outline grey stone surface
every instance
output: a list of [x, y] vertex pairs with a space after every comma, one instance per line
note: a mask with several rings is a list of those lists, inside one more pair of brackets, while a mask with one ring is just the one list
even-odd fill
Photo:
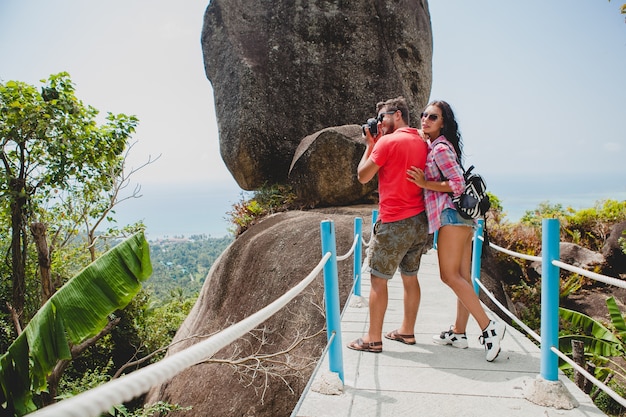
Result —
[[[383, 352], [379, 354], [356, 352], [344, 346], [352, 340], [362, 336], [367, 329], [368, 309], [366, 304], [348, 302], [348, 306], [342, 317], [341, 334], [344, 380], [344, 392], [339, 395], [325, 395], [318, 392], [309, 391], [304, 394], [299, 406], [291, 415], [295, 417], [350, 417], [409, 416], [431, 417], [454, 416], [474, 417], [531, 416], [554, 417], [559, 416], [584, 417], [605, 416], [575, 384], [559, 371], [559, 381], [548, 384], [550, 388], [559, 388], [549, 392], [536, 383], [540, 370], [541, 350], [527, 337], [511, 326], [507, 326], [506, 335], [502, 342], [502, 351], [494, 362], [486, 362], [484, 348], [478, 341], [480, 330], [472, 318], [467, 329], [469, 347], [464, 350], [432, 343], [432, 336], [449, 327], [454, 321], [456, 300], [453, 292], [440, 281], [436, 251], [432, 250], [423, 257], [419, 275], [422, 293], [422, 300], [415, 329], [416, 345], [408, 345], [383, 339]], [[383, 332], [395, 330], [402, 320], [402, 285], [400, 275], [396, 274], [389, 283], [389, 305], [385, 318]], [[544, 391], [540, 404], [526, 398], [532, 393], [529, 387]], [[369, 274], [363, 273], [362, 296], [369, 295]], [[322, 360], [317, 373], [325, 372], [329, 369], [328, 354]], [[575, 403], [575, 407], [568, 409], [562, 406]], [[491, 317], [497, 318], [492, 312], [487, 312]], [[539, 399], [536, 391], [533, 400]]]
[[344, 125], [346, 126], [329, 127], [304, 138], [296, 150], [289, 172], [289, 183], [301, 202], [304, 206], [313, 207], [340, 206], [366, 202], [377, 188], [377, 179], [372, 180], [365, 184], [361, 184], [357, 178], [357, 168], [365, 149], [365, 145], [361, 142], [362, 134], [362, 128], [358, 125]]
[[429, 98], [432, 81], [432, 33], [427, 0], [403, 0], [395, 1], [351, 0], [339, 2], [314, 1], [212, 0], [206, 10], [201, 40], [206, 74], [212, 83], [219, 129], [220, 151], [225, 164], [241, 188], [248, 190], [257, 189], [265, 183], [285, 183], [295, 150], [303, 138], [326, 127], [364, 123], [375, 111], [375, 105], [378, 101], [403, 95], [409, 103], [413, 127], [419, 122], [417, 116]]

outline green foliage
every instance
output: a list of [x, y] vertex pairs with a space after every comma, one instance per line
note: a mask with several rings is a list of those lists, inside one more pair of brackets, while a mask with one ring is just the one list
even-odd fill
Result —
[[494, 223], [500, 224], [505, 216], [505, 214], [503, 210], [503, 206], [501, 201], [496, 195], [491, 193], [492, 192], [487, 192], [490, 202], [490, 208], [488, 212], [489, 217]]
[[[115, 243], [111, 238], [130, 235], [143, 230], [142, 223], [95, 233], [101, 222], [115, 223], [113, 206], [125, 198], [118, 194], [129, 182], [124, 173], [125, 150], [138, 122], [134, 116], [108, 114], [100, 118], [97, 110], [81, 102], [75, 95], [75, 88], [67, 73], [60, 73], [43, 80], [41, 90], [16, 80], [0, 84], [0, 230], [0, 250], [10, 255], [8, 262], [0, 263], [0, 275], [7, 278], [0, 281], [0, 303], [14, 309], [24, 326], [33, 316], [35, 321], [25, 328], [30, 329], [44, 321], [43, 316], [55, 319], [52, 323], [58, 327], [60, 310], [54, 302], [52, 312], [46, 307], [39, 310], [45, 300], [42, 296], [38, 256], [27, 227], [35, 221], [46, 225], [50, 270], [53, 290], [68, 282], [54, 297], [61, 298], [66, 288], [76, 288], [74, 274], [80, 276], [92, 267], [84, 268]], [[60, 391], [66, 396], [110, 379], [114, 371], [131, 359], [140, 359], [169, 344], [174, 333], [191, 307], [210, 266], [223, 248], [217, 254], [205, 248], [197, 248], [183, 261], [183, 254], [175, 256], [174, 268], [160, 270], [164, 285], [151, 294], [144, 291], [125, 308], [111, 313], [108, 317], [120, 319], [119, 323], [111, 332], [84, 351], [81, 357], [72, 360], [60, 381]], [[60, 331], [72, 328], [44, 327], [44, 334], [57, 339], [42, 338], [50, 350], [36, 355], [32, 365], [41, 370], [67, 357]], [[25, 336], [18, 338], [11, 314], [0, 312], [0, 351], [15, 352], [15, 344], [23, 350], [31, 349], [31, 340]], [[45, 383], [42, 370], [23, 402], [30, 408]], [[115, 291], [105, 290], [106, 296], [95, 291], [82, 301], [94, 303], [93, 309], [99, 310], [98, 302], [108, 300]], [[26, 373], [26, 379], [9, 379], [16, 390], [28, 384], [28, 368], [21, 359], [14, 365]], [[0, 404], [6, 396], [11, 396], [3, 406], [11, 408], [17, 399], [11, 391], [0, 391]], [[11, 367], [2, 362], [2, 372], [9, 372]], [[133, 290], [124, 294], [124, 302], [134, 294]], [[50, 392], [55, 393], [54, 381], [50, 381]], [[180, 268], [181, 276], [171, 274]]]
[[[88, 189], [93, 182], [110, 183], [110, 169], [119, 166], [119, 158], [126, 146], [126, 141], [135, 128], [138, 120], [133, 116], [107, 114], [104, 126], [96, 125], [97, 109], [84, 104], [75, 97], [75, 89], [67, 73], [63, 72], [41, 81], [46, 83], [40, 95], [34, 87], [18, 81], [9, 81], [5, 84], [0, 84], [0, 103], [2, 107], [0, 129], [3, 151], [4, 174], [1, 178], [4, 192], [13, 191], [25, 197], [47, 202], [56, 196], [46, 194], [55, 188], [65, 189], [75, 184], [81, 184]], [[19, 178], [20, 168], [30, 168], [21, 189], [12, 188], [8, 182], [13, 178]]]
[[161, 401], [152, 404], [146, 405], [141, 409], [131, 412], [124, 405], [116, 406], [110, 413], [110, 415], [118, 417], [151, 417], [155, 415], [163, 416], [170, 415], [167, 413], [174, 411], [188, 411], [192, 409], [192, 407], [183, 407], [176, 405], [174, 405]]
[[595, 202], [594, 207], [575, 211], [571, 207], [563, 208], [561, 204], [552, 204], [543, 201], [535, 210], [525, 212], [524, 216], [520, 219], [521, 224], [540, 229], [542, 224], [542, 220], [548, 218], [555, 218], [559, 220], [564, 240], [575, 243], [595, 251], [599, 251], [604, 243], [607, 236], [614, 224], [626, 220], [626, 201], [607, 200]]
[[126, 305], [141, 288], [141, 283], [151, 275], [151, 269], [148, 245], [143, 235], [139, 233], [118, 245], [86, 268], [52, 296], [33, 318], [28, 325], [0, 359], [0, 382], [2, 389], [0, 400], [7, 410], [18, 415], [23, 415], [36, 409], [32, 399], [33, 392], [38, 393], [45, 389], [47, 384], [46, 378], [58, 361], [62, 359], [71, 359], [70, 344], [78, 344], [95, 335], [107, 324], [109, 314]]
[[541, 202], [537, 208], [533, 210], [526, 210], [520, 221], [521, 223], [527, 225], [540, 228], [543, 219], [554, 218], [558, 219], [562, 222], [566, 217], [568, 213], [573, 210], [570, 208], [564, 209], [561, 204], [551, 204], [547, 201]]
[[[537, 255], [541, 253], [541, 227], [543, 218], [557, 218], [561, 226], [561, 240], [575, 243], [597, 252], [604, 244], [607, 236], [614, 224], [626, 220], [626, 201], [605, 200], [596, 202], [593, 208], [576, 211], [569, 207], [565, 208], [559, 204], [541, 203], [536, 209], [526, 212], [519, 223], [513, 224], [490, 218], [489, 233], [490, 241], [509, 250], [526, 254]], [[623, 393], [626, 374], [621, 361], [614, 358], [625, 358], [626, 346], [626, 328], [623, 317], [612, 297], [606, 301], [611, 318], [611, 328], [581, 313], [561, 308], [561, 333], [559, 341], [561, 351], [571, 354], [571, 340], [575, 339], [583, 341], [588, 359], [596, 365], [596, 377], [602, 381], [611, 375], [621, 376], [612, 380], [612, 385], [617, 393]], [[494, 252], [497, 262], [498, 275], [506, 285], [506, 291], [517, 308], [518, 317], [531, 328], [536, 330], [540, 329], [540, 276], [533, 271], [528, 262]], [[571, 274], [562, 271], [561, 277], [560, 298], [565, 299], [584, 287], [594, 285], [588, 279], [577, 274]], [[602, 403], [613, 404], [607, 408], [602, 408], [605, 412], [611, 408], [619, 408], [619, 404], [601, 392], [598, 396], [598, 406]], [[619, 243], [626, 254], [626, 236], [619, 239]], [[568, 375], [571, 370], [568, 364], [563, 363], [561, 367]]]
[[[597, 391], [597, 396], [594, 402], [598, 407], [598, 408], [609, 416], [623, 416], [626, 409], [620, 404], [603, 391], [598, 388], [595, 388], [595, 391], [592, 391], [591, 395], [595, 395]], [[613, 380], [609, 382], [608, 387], [610, 388], [617, 394], [626, 399], [626, 389]]]
[[[77, 234], [78, 226], [93, 218], [104, 216], [109, 208], [110, 192], [123, 167], [123, 151], [138, 122], [134, 116], [108, 114], [102, 126], [97, 123], [98, 110], [82, 103], [75, 95], [75, 89], [68, 73], [62, 72], [42, 81], [41, 95], [35, 87], [19, 81], [0, 82], [0, 197], [0, 211], [2, 223], [12, 233], [1, 241], [7, 243], [6, 252], [10, 253], [10, 271], [3, 276], [10, 277], [12, 287], [10, 294], [2, 289], [3, 301], [8, 302], [25, 324], [39, 306], [31, 300], [39, 301], [37, 297], [27, 297], [29, 289], [36, 289], [37, 280], [31, 280], [37, 275], [37, 257], [29, 241], [28, 228], [34, 221], [48, 225], [51, 253]], [[66, 280], [70, 276], [63, 276], [60, 281]], [[92, 251], [91, 261], [96, 258]]]
[[[566, 354], [572, 354], [571, 340], [578, 340], [584, 343], [585, 358], [596, 365], [594, 376], [599, 380], [603, 381], [615, 374], [620, 375], [623, 381], [626, 376], [626, 371], [621, 364], [613, 360], [614, 357], [624, 357], [626, 353], [626, 323], [613, 297], [606, 299], [607, 307], [611, 318], [612, 330], [587, 315], [560, 307], [559, 311], [563, 326], [559, 338], [559, 350]], [[614, 400], [605, 394], [598, 396], [597, 405], [605, 412], [619, 406]], [[611, 387], [618, 393], [624, 393], [624, 388], [615, 384]], [[562, 362], [559, 368], [566, 370], [572, 368], [568, 363]]]
[[584, 276], [577, 274], [573, 274], [564, 280], [561, 280], [559, 297], [562, 299], [566, 298], [580, 289], [583, 285], [585, 279]]
[[517, 310], [518, 316], [522, 321], [531, 328], [536, 329], [540, 328], [541, 306], [541, 295], [539, 286], [530, 286], [523, 280], [517, 285], [512, 285], [510, 288], [511, 298], [524, 307]]
[[256, 190], [251, 198], [247, 200], [242, 196], [241, 200], [233, 205], [233, 210], [228, 213], [235, 228], [232, 232], [235, 236], [238, 236], [263, 217], [278, 212], [294, 208], [297, 203], [297, 197], [288, 185], [275, 184], [270, 186], [264, 186], [258, 190]]
[[193, 307], [197, 297], [191, 298], [172, 297], [170, 301], [160, 306], [150, 309], [146, 312], [142, 326], [137, 333], [148, 352], [152, 352], [161, 351], [161, 354], [157, 355], [152, 358], [151, 362], [155, 362], [162, 358], [165, 354], [165, 350], [170, 344], [178, 329]]
[[153, 261], [153, 277], [144, 285], [156, 302], [167, 302], [171, 297], [172, 293], [176, 294], [180, 289], [182, 298], [196, 297], [202, 286], [209, 270], [215, 261], [233, 240], [230, 236], [218, 238], [207, 237], [206, 235], [195, 235], [188, 238], [178, 238], [150, 241], [151, 257]]
[[[151, 278], [143, 283], [144, 289], [121, 311], [114, 312], [121, 321], [112, 332], [71, 362], [64, 374], [59, 389], [61, 398], [82, 392], [82, 387], [86, 382], [83, 375], [91, 374], [93, 381], [105, 381], [111, 378], [114, 373], [123, 369], [124, 374], [155, 362], [163, 357], [175, 334], [193, 306], [209, 269], [224, 250], [232, 241], [232, 237], [211, 238], [204, 235], [193, 235], [188, 238], [178, 237], [149, 241], [153, 272]], [[138, 361], [134, 366], [124, 368], [131, 361]], [[129, 408], [135, 405], [125, 404]]]
[[103, 367], [92, 365], [90, 371], [82, 373], [72, 380], [65, 379], [58, 385], [61, 393], [57, 398], [61, 400], [66, 399], [99, 386], [110, 381], [110, 377], [109, 373], [113, 366], [112, 360], [110, 358]]
[[571, 340], [580, 340], [584, 342], [586, 352], [592, 355], [604, 357], [609, 356], [620, 356], [626, 352], [624, 344], [621, 341], [613, 332], [601, 323], [582, 313], [563, 308], [559, 308], [559, 314], [561, 319], [568, 324], [564, 329], [564, 333], [577, 331], [577, 334], [564, 334], [559, 337], [559, 348], [563, 353], [571, 353]]
[[490, 210], [495, 210], [493, 211], [501, 212], [503, 211], [503, 207], [502, 202], [496, 195], [491, 193], [492, 192], [487, 192], [490, 202], [491, 205]]
[[567, 217], [563, 227], [566, 233], [575, 238], [574, 242], [595, 251], [600, 251], [613, 225], [619, 222], [626, 220], [626, 201], [617, 201], [608, 199], [603, 201], [596, 202], [594, 207], [576, 211]]

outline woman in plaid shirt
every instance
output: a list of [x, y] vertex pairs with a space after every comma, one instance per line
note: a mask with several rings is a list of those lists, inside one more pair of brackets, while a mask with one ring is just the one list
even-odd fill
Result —
[[490, 320], [471, 284], [471, 262], [474, 221], [462, 218], [456, 210], [450, 194], [460, 195], [465, 185], [461, 166], [462, 154], [462, 140], [454, 114], [449, 104], [444, 101], [435, 101], [430, 103], [421, 115], [422, 133], [429, 142], [429, 150], [424, 171], [414, 166], [408, 172], [408, 180], [423, 188], [430, 233], [438, 231], [437, 248], [441, 280], [451, 288], [457, 296], [457, 313], [455, 322], [449, 329], [433, 337], [434, 343], [461, 348], [468, 348], [466, 329], [470, 313], [483, 331], [479, 339], [485, 347], [487, 361], [493, 361], [500, 353], [500, 341], [504, 336], [506, 327], [503, 323]]

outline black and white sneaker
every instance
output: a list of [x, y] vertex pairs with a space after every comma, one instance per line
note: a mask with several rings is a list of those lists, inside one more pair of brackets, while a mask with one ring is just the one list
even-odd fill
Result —
[[452, 325], [449, 330], [441, 332], [439, 335], [433, 335], [433, 342], [440, 345], [450, 345], [454, 347], [464, 349], [468, 347], [467, 337], [465, 333], [454, 333]]
[[506, 330], [506, 325], [500, 322], [496, 322], [492, 320], [487, 327], [479, 338], [480, 343], [485, 346], [486, 354], [486, 360], [490, 362], [496, 359], [501, 350], [500, 346], [500, 342], [503, 338], [505, 334]]

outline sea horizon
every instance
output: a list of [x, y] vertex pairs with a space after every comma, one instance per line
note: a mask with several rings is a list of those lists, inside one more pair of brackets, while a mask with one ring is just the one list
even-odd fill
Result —
[[[235, 185], [195, 184], [181, 186], [180, 185], [142, 185], [142, 198], [126, 200], [116, 210], [115, 216], [118, 225], [127, 225], [142, 220], [146, 226], [146, 235], [149, 240], [184, 236], [201, 235], [217, 238], [231, 235], [234, 228], [229, 214], [233, 209], [233, 205], [252, 194], [240, 189]], [[570, 207], [576, 211], [594, 207], [598, 202], [606, 200], [626, 201], [626, 185], [618, 184], [618, 180], [606, 180], [599, 184], [592, 184], [592, 181], [568, 181], [565, 185], [555, 181], [525, 182], [501, 178], [487, 183], [488, 190], [500, 199], [506, 220], [510, 222], [518, 222], [526, 212], [537, 208], [541, 203], [560, 204], [564, 209]]]

